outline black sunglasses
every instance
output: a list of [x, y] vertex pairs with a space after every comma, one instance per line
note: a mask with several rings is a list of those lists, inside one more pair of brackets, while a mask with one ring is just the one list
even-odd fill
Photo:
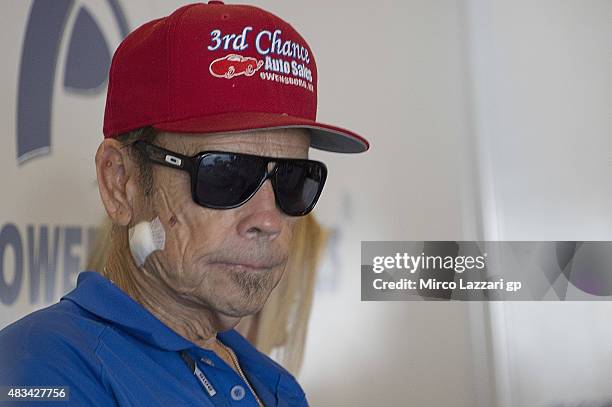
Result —
[[[190, 158], [143, 141], [137, 141], [132, 144], [145, 154], [152, 162], [188, 172], [191, 178], [193, 201], [202, 206], [215, 209], [229, 209], [239, 207], [251, 199], [267, 179], [271, 180], [277, 206], [288, 216], [304, 216], [313, 209], [322, 191], [327, 175], [327, 169], [324, 163], [312, 160], [269, 157], [222, 151], [203, 151]], [[269, 172], [268, 165], [271, 161], [276, 164]]]

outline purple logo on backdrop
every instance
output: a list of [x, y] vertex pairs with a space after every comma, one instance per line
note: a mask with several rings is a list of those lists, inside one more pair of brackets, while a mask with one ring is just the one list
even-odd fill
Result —
[[[110, 60], [110, 49], [94, 16], [86, 6], [74, 0], [33, 0], [23, 42], [19, 76], [16, 119], [17, 163], [21, 165], [31, 159], [49, 154], [51, 150], [51, 123], [53, 94], [61, 42], [65, 31], [70, 31], [62, 81], [63, 91], [83, 97], [100, 94], [105, 88]], [[23, 231], [16, 223], [6, 222], [0, 229], [0, 303], [7, 305], [13, 304], [18, 298], [26, 272], [29, 278], [29, 303], [34, 304], [42, 301], [51, 302], [58, 291], [67, 292], [73, 284], [72, 277], [80, 271], [81, 262], [88, 252], [87, 248], [95, 238], [95, 228], [76, 225], [26, 224]], [[121, 37], [125, 37], [130, 30], [117, 0], [106, 0]], [[10, 262], [13, 266], [13, 272], [8, 271]], [[57, 276], [62, 286], [56, 285]], [[76, 18], [70, 20], [73, 10]]]
[[[51, 124], [53, 91], [60, 45], [64, 31], [68, 28], [72, 28], [69, 40], [62, 86], [67, 92], [81, 94], [97, 94], [104, 89], [111, 57], [110, 49], [95, 18], [85, 6], [80, 6], [72, 27], [66, 27], [67, 20], [75, 4], [75, 0], [35, 0], [32, 5], [23, 43], [19, 77], [17, 105], [17, 161], [20, 165], [33, 158], [49, 154], [51, 146]], [[117, 0], [106, 0], [114, 17], [122, 37], [126, 36], [129, 31], [126, 19]]]

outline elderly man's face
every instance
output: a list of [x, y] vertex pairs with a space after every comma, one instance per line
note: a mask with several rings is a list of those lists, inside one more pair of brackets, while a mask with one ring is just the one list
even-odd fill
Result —
[[[285, 215], [276, 207], [274, 194], [270, 180], [266, 181], [251, 199], [238, 208], [221, 210], [205, 208], [195, 203], [192, 198], [190, 181], [188, 173], [153, 164], [154, 189], [150, 204], [154, 213], [149, 215], [158, 216], [165, 230], [165, 246], [163, 250], [154, 252], [145, 264], [145, 268], [156, 276], [180, 297], [227, 315], [239, 317], [254, 313], [262, 307], [270, 293], [282, 276], [287, 260], [292, 231], [297, 218]], [[293, 129], [278, 129], [236, 134], [203, 136], [197, 135], [160, 134], [154, 144], [190, 156], [202, 151], [217, 150], [286, 158], [308, 158], [309, 136], [305, 130]]]

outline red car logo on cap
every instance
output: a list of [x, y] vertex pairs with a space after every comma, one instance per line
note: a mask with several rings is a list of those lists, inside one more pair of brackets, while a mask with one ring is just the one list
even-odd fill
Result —
[[230, 54], [226, 56], [215, 60], [210, 65], [209, 70], [212, 75], [216, 77], [231, 79], [232, 78], [243, 74], [247, 76], [251, 76], [259, 69], [260, 69], [264, 62], [251, 57], [246, 57], [236, 54]]

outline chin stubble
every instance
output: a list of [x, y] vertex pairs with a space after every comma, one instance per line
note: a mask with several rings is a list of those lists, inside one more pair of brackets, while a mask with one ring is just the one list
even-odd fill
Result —
[[232, 272], [231, 277], [232, 279], [244, 294], [246, 304], [247, 303], [251, 303], [260, 300], [262, 293], [266, 292], [267, 293], [271, 286], [272, 279], [274, 275], [273, 270], [269, 270], [252, 272], [247, 271], [237, 272]]

